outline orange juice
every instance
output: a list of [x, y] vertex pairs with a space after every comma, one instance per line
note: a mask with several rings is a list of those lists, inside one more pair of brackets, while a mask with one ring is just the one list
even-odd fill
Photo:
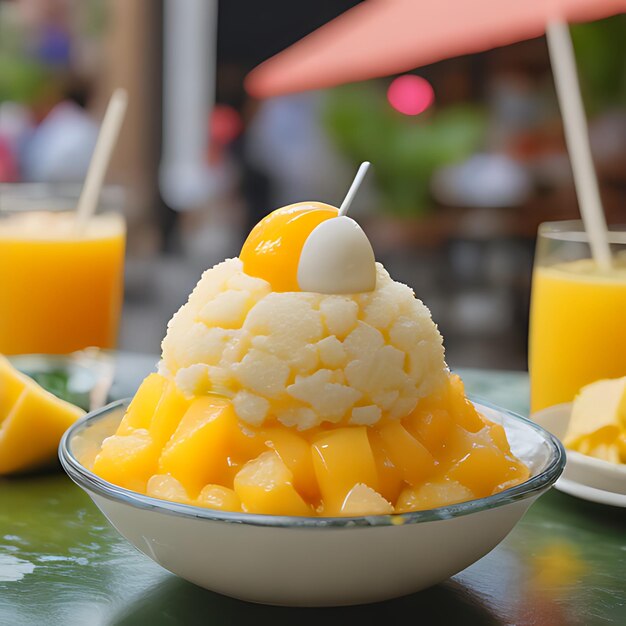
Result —
[[626, 259], [617, 257], [610, 271], [600, 271], [591, 260], [587, 259], [557, 264], [549, 267], [538, 266], [534, 271], [531, 310], [530, 349], [531, 397], [531, 410], [536, 411], [555, 404], [572, 401], [581, 387], [599, 379], [626, 376]]
[[73, 213], [27, 212], [0, 217], [0, 352], [7, 354], [26, 353], [65, 353], [91, 346], [113, 348], [116, 342], [123, 292], [123, 269], [125, 242], [125, 226], [122, 216], [113, 213], [94, 216], [82, 231], [78, 231]]

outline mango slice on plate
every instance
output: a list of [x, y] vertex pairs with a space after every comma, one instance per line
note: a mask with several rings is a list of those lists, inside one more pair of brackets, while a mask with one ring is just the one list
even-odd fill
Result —
[[582, 388], [574, 401], [570, 420], [564, 442], [567, 447], [588, 455], [617, 464], [626, 462], [626, 451], [620, 451], [620, 437], [626, 436], [626, 377], [617, 379], [601, 380], [592, 383]]
[[69, 426], [84, 414], [83, 410], [55, 396], [41, 387], [31, 379], [17, 371], [6, 358], [0, 356], [0, 474], [10, 474], [34, 470], [54, 461], [61, 436]]

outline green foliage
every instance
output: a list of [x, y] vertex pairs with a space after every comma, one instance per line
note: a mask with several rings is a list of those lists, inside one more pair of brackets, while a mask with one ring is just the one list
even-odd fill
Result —
[[374, 175], [384, 202], [382, 209], [400, 215], [418, 215], [427, 212], [431, 205], [429, 197], [429, 181], [435, 170], [445, 165], [464, 159], [479, 147], [485, 135], [486, 119], [482, 111], [470, 106], [457, 106], [427, 112], [415, 117], [401, 115], [388, 104], [383, 83], [369, 82], [337, 88], [329, 92], [324, 116], [326, 127], [339, 150], [356, 163], [367, 159], [375, 164]]
[[31, 104], [37, 100], [45, 86], [48, 74], [42, 64], [32, 60], [0, 54], [0, 102], [7, 100]]
[[595, 22], [570, 26], [576, 54], [578, 70], [586, 104], [590, 113], [594, 114], [606, 108], [626, 105], [626, 15], [619, 15]]

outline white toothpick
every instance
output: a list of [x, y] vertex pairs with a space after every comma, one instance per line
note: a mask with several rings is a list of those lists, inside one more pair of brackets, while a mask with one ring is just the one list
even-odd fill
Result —
[[575, 186], [583, 223], [589, 239], [592, 256], [600, 268], [608, 270], [611, 266], [611, 255], [608, 240], [607, 227], [591, 153], [587, 125], [576, 68], [574, 52], [568, 25], [561, 21], [555, 21], [548, 24], [546, 31], [548, 45], [558, 98], [563, 119], [566, 141], [573, 171]]
[[101, 127], [86, 177], [77, 206], [77, 226], [80, 231], [85, 225], [95, 212], [102, 185], [117, 138], [126, 112], [128, 97], [127, 91], [118, 87], [113, 94], [109, 102]]
[[339, 209], [339, 216], [344, 216], [346, 215], [357, 192], [370, 166], [370, 162], [365, 161], [361, 164], [351, 185]]

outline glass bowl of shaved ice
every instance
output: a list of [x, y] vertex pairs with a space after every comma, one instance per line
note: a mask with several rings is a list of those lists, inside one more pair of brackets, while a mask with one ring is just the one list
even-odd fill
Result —
[[534, 500], [554, 483], [563, 469], [564, 453], [557, 439], [523, 418], [466, 396], [462, 381], [446, 367], [442, 338], [428, 310], [409, 287], [393, 280], [381, 264], [376, 263], [367, 237], [355, 222], [322, 203], [300, 203], [274, 211], [253, 229], [237, 258], [227, 260], [206, 271], [186, 302], [170, 321], [156, 370], [145, 379], [134, 398], [93, 413], [67, 431], [60, 448], [61, 461], [72, 479], [85, 489], [121, 534], [163, 567], [207, 589], [251, 601], [285, 605], [322, 606], [373, 602], [417, 591], [457, 573], [491, 550], [506, 536]]

